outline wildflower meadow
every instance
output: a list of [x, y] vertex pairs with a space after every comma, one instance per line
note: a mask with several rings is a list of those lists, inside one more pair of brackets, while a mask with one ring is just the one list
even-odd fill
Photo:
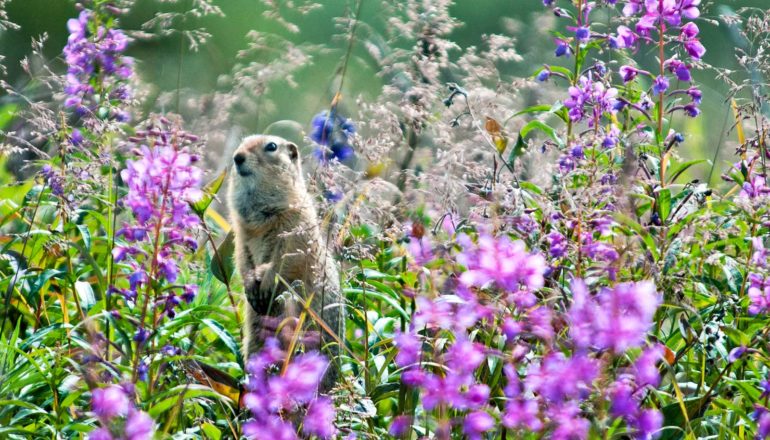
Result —
[[[336, 2], [227, 0], [0, 0], [0, 439], [552, 439], [762, 439], [770, 437], [770, 150], [770, 6], [763, 0], [340, 0]], [[345, 332], [337, 335], [295, 284], [281, 284], [282, 298], [300, 298], [293, 316], [274, 316], [257, 353], [247, 357], [243, 346], [246, 282], [235, 268], [235, 242], [226, 195], [234, 170], [234, 151], [245, 137], [256, 132], [279, 136], [299, 146], [302, 176], [318, 211], [318, 227], [338, 270]]]

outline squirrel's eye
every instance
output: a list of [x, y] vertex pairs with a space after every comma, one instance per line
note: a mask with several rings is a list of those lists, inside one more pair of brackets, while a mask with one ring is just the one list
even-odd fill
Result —
[[273, 142], [268, 142], [270, 143], [265, 144], [264, 149], [265, 151], [270, 152], [276, 151], [278, 148], [277, 144]]

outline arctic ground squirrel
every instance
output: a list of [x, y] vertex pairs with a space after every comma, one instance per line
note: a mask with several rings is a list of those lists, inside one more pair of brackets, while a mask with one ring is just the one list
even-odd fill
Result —
[[[243, 280], [245, 296], [247, 300], [243, 333], [244, 354], [246, 359], [257, 351], [271, 330], [276, 330], [276, 322], [289, 322], [301, 312], [303, 306], [286, 292], [293, 291], [316, 312], [327, 326], [343, 339], [344, 335], [344, 318], [337, 265], [324, 240], [313, 199], [306, 189], [298, 147], [294, 144], [277, 136], [255, 135], [245, 138], [233, 154], [233, 166], [229, 186], [229, 204], [235, 237], [235, 252], [236, 266]], [[333, 363], [339, 351], [338, 344], [320, 326], [316, 326], [318, 339]], [[328, 389], [336, 380], [336, 368], [331, 364], [324, 378], [323, 388]], [[306, 322], [313, 322], [309, 316]]]

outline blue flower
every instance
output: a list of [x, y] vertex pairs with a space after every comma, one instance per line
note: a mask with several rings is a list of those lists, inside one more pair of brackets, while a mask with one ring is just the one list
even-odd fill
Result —
[[355, 132], [355, 126], [347, 119], [339, 115], [333, 110], [330, 112], [324, 111], [316, 115], [311, 122], [312, 128], [309, 137], [320, 147], [315, 149], [314, 154], [319, 161], [323, 163], [334, 160], [344, 161], [353, 157], [355, 153], [349, 139]]

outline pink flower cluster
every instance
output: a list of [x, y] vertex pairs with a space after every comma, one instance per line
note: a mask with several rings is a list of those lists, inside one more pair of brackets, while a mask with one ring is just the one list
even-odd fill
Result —
[[[102, 427], [90, 432], [88, 436], [88, 440], [148, 440], [152, 438], [154, 430], [154, 422], [148, 414], [135, 408], [124, 387], [116, 385], [110, 385], [103, 388], [96, 388], [92, 391], [91, 404], [93, 412], [101, 423]], [[125, 417], [125, 422], [118, 421]]]
[[[401, 380], [407, 386], [419, 389], [423, 409], [450, 408], [460, 414], [456, 418], [438, 421], [440, 431], [449, 433], [454, 426], [471, 439], [482, 438], [484, 433], [495, 428], [498, 420], [509, 430], [544, 433], [555, 439], [588, 438], [590, 423], [580, 409], [585, 402], [598, 396], [612, 402], [613, 416], [624, 419], [635, 438], [651, 438], [663, 421], [659, 412], [643, 408], [641, 402], [649, 386], [656, 386], [659, 380], [656, 364], [661, 358], [660, 347], [647, 348], [633, 365], [619, 369], [615, 367], [628, 350], [642, 348], [661, 300], [652, 282], [625, 283], [603, 288], [593, 295], [582, 280], [576, 279], [571, 284], [572, 300], [563, 322], [556, 319], [560, 312], [558, 307], [541, 304], [534, 294], [543, 287], [547, 268], [543, 256], [526, 251], [524, 244], [504, 236], [496, 237], [482, 232], [475, 243], [467, 234], [457, 237], [462, 249], [456, 259], [467, 269], [459, 275], [455, 295], [442, 295], [434, 299], [418, 296], [415, 300], [417, 308], [409, 331], [395, 335], [396, 364], [401, 370]], [[506, 405], [500, 413], [491, 402], [489, 385], [478, 379], [478, 371], [492, 357], [504, 363]], [[505, 348], [501, 351], [474, 341], [473, 336], [478, 330], [491, 332], [503, 338]], [[412, 421], [408, 416], [395, 417], [390, 428], [391, 435], [403, 435], [409, 431]], [[596, 382], [600, 377], [615, 378], [609, 394], [601, 389]], [[481, 300], [481, 290], [491, 292], [499, 301]], [[450, 344], [437, 342], [444, 338], [454, 341]], [[569, 331], [559, 330], [565, 323]]]
[[[160, 118], [146, 130], [138, 131], [130, 141], [138, 158], [126, 162], [126, 169], [121, 171], [121, 177], [129, 191], [119, 204], [130, 209], [136, 221], [131, 224], [127, 223], [115, 234], [120, 240], [112, 250], [113, 259], [117, 263], [127, 261], [131, 269], [128, 288], [112, 287], [130, 301], [135, 301], [140, 287], [162, 283], [175, 284], [180, 271], [179, 264], [186, 251], [197, 249], [197, 242], [191, 233], [200, 221], [188, 205], [203, 196], [200, 188], [202, 172], [196, 165], [198, 158], [188, 150], [198, 138], [185, 132], [175, 124], [164, 118]], [[198, 285], [176, 285], [169, 289], [164, 289], [162, 296], [155, 298], [161, 301], [168, 316], [174, 317], [175, 307], [183, 301], [190, 302], [197, 293]], [[148, 332], [140, 327], [135, 338], [140, 343], [147, 338]]]
[[247, 391], [243, 401], [254, 418], [243, 425], [243, 433], [247, 438], [289, 440], [298, 438], [298, 426], [302, 425], [301, 432], [307, 435], [325, 439], [333, 438], [338, 433], [334, 423], [336, 416], [334, 406], [329, 398], [317, 396], [319, 385], [328, 366], [326, 359], [317, 353], [307, 353], [294, 357], [281, 374], [276, 374], [281, 365], [286, 361], [287, 354], [279, 348], [277, 339], [268, 339], [262, 351], [251, 358], [246, 365], [249, 376], [246, 386]]
[[102, 118], [108, 118], [123, 122], [129, 120], [129, 114], [120, 108], [108, 109], [104, 104], [104, 100], [121, 104], [131, 98], [131, 91], [127, 83], [133, 72], [133, 60], [123, 55], [128, 43], [128, 38], [121, 30], [104, 27], [105, 19], [98, 25], [93, 11], [83, 10], [76, 19], [71, 19], [66, 23], [70, 34], [63, 52], [68, 67], [65, 106], [73, 108], [80, 114], [95, 113]]

